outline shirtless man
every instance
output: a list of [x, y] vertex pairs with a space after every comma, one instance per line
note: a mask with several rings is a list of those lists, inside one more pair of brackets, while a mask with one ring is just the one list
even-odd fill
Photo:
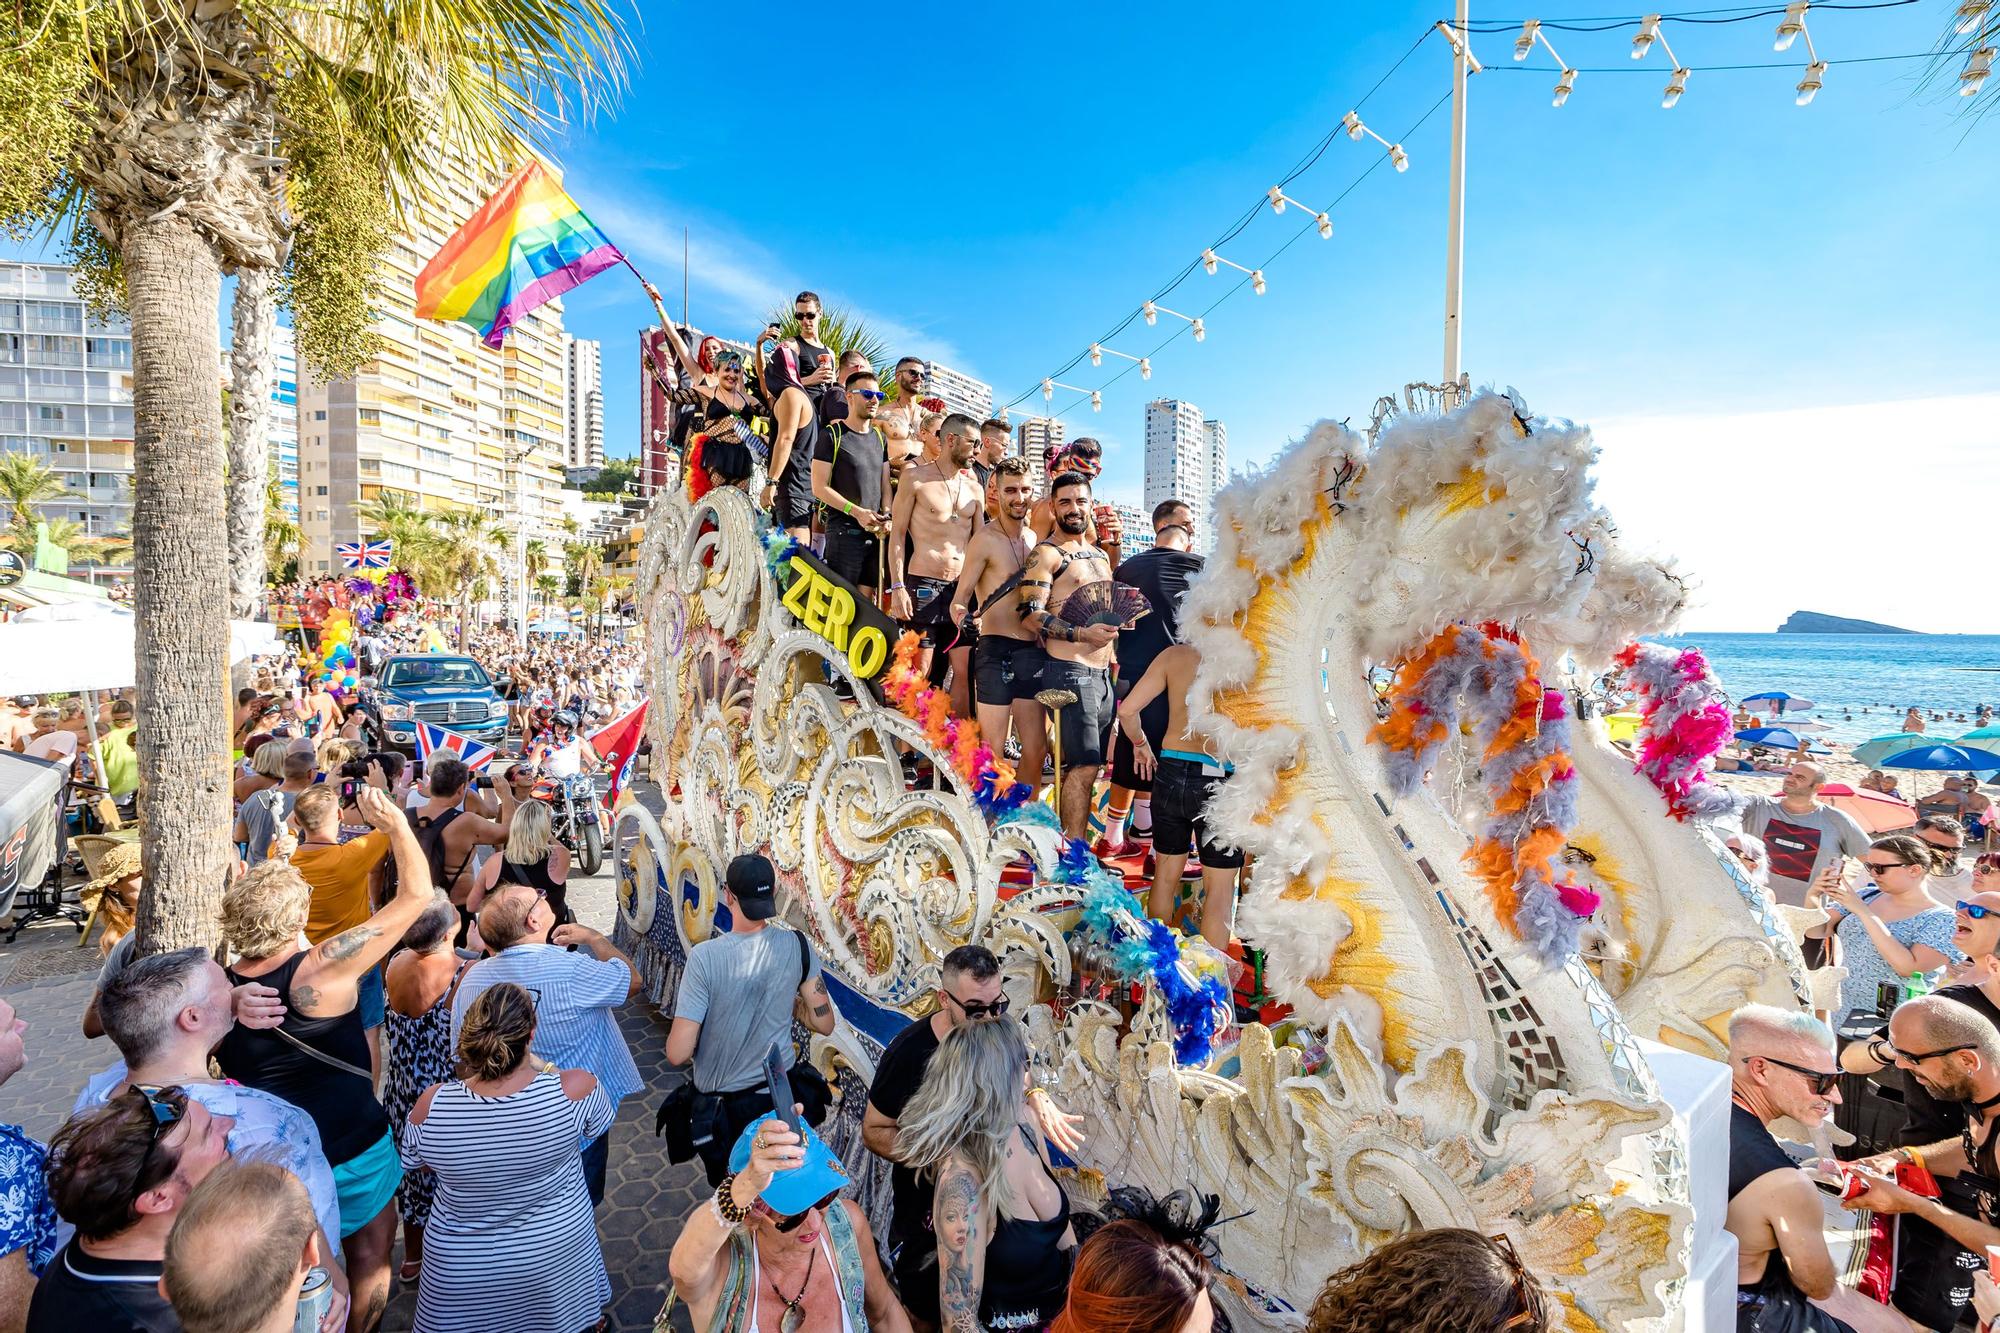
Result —
[[1038, 664], [1035, 685], [1017, 696], [1015, 657], [1025, 649], [1040, 657], [1040, 651], [1020, 623], [1017, 604], [1007, 584], [1019, 575], [1036, 538], [1024, 524], [1033, 502], [1032, 482], [1026, 458], [1003, 458], [995, 466], [994, 481], [998, 497], [995, 517], [977, 532], [968, 547], [948, 614], [955, 624], [976, 620], [977, 632], [971, 667], [976, 715], [983, 740], [997, 756], [1004, 751], [1011, 716], [1022, 737], [1021, 771], [1032, 785], [1039, 778], [1046, 740], [1042, 708], [1032, 697], [1039, 686]]
[[[981, 524], [982, 489], [971, 468], [978, 445], [978, 427], [971, 417], [954, 413], [947, 420], [942, 437], [942, 451], [935, 461], [910, 468], [897, 484], [892, 509], [887, 556], [889, 579], [885, 608], [890, 616], [921, 636], [919, 673], [929, 674], [935, 652], [947, 649], [952, 670], [951, 697], [954, 715], [971, 719], [970, 660], [976, 629], [958, 633], [946, 615], [954, 600], [968, 545]], [[906, 537], [910, 548], [906, 580]]]
[[[1203, 810], [1214, 791], [1234, 768], [1216, 757], [1208, 738], [1190, 727], [1187, 700], [1201, 658], [1192, 644], [1178, 643], [1159, 652], [1117, 709], [1118, 721], [1132, 747], [1137, 775], [1151, 781], [1155, 874], [1148, 900], [1148, 914], [1171, 925], [1191, 841], [1200, 840], [1202, 885], [1201, 934], [1225, 953], [1231, 940], [1239, 876], [1244, 863], [1243, 851], [1215, 841]], [[1143, 730], [1141, 716], [1146, 706], [1164, 692], [1169, 710], [1165, 747], [1156, 754]]]
[[[1093, 485], [1102, 470], [1102, 447], [1095, 438], [1081, 437], [1067, 445], [1059, 446], [1047, 460], [1047, 474], [1053, 478], [1070, 471], [1079, 474]], [[1085, 538], [1105, 555], [1111, 569], [1115, 570], [1121, 557], [1120, 544], [1121, 532], [1117, 529], [1115, 515], [1109, 505], [1093, 505], [1086, 517]], [[1052, 532], [1055, 526], [1052, 509], [1054, 497], [1052, 492], [1036, 505], [1028, 524], [1038, 532]]]
[[895, 399], [882, 404], [875, 414], [874, 422], [883, 439], [892, 474], [900, 475], [908, 464], [916, 460], [919, 450], [919, 428], [925, 411], [920, 402], [925, 374], [925, 363], [919, 358], [905, 356], [897, 362], [893, 372]]
[[446, 891], [460, 913], [460, 930], [456, 941], [463, 945], [471, 916], [465, 905], [474, 886], [474, 851], [480, 846], [504, 848], [516, 805], [515, 790], [506, 784], [496, 784], [495, 791], [499, 798], [497, 814], [490, 798], [482, 797], [472, 783], [472, 775], [462, 761], [448, 754], [433, 758], [426, 768], [428, 799], [411, 812], [410, 821], [428, 857], [435, 887]]
[[1022, 628], [1043, 641], [1048, 658], [1041, 668], [1040, 688], [1074, 692], [1077, 701], [1063, 708], [1059, 716], [1064, 767], [1058, 810], [1064, 831], [1069, 837], [1085, 838], [1094, 783], [1104, 762], [1108, 728], [1113, 718], [1111, 668], [1119, 625], [1095, 624], [1076, 628], [1053, 614], [1077, 588], [1111, 579], [1108, 560], [1087, 537], [1092, 499], [1089, 478], [1067, 471], [1053, 480], [1049, 500], [1056, 530], [1029, 555], [1018, 592], [1019, 617]]

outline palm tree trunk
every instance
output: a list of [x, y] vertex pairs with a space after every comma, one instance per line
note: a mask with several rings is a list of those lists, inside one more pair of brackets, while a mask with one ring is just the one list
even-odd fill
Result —
[[272, 270], [247, 266], [239, 270], [232, 311], [233, 323], [227, 497], [230, 598], [233, 615], [247, 618], [253, 614], [265, 575], [264, 528], [272, 366], [271, 341], [276, 312]]
[[183, 215], [170, 211], [131, 221], [124, 230], [121, 253], [132, 325], [135, 463], [132, 517], [138, 725], [136, 741], [144, 830], [142, 840], [143, 888], [135, 921], [141, 953], [214, 944], [219, 934], [217, 915], [229, 862], [230, 793], [227, 682], [228, 609], [225, 586], [214, 575], [214, 558], [225, 542], [222, 411], [216, 387], [220, 269], [214, 251]]

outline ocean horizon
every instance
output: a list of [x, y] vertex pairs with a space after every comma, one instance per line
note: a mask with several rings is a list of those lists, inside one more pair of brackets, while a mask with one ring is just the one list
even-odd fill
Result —
[[1901, 730], [1904, 709], [1914, 705], [1930, 712], [1967, 714], [1966, 722], [1930, 721], [1927, 733], [1949, 740], [1976, 725], [1970, 719], [1982, 703], [2000, 709], [2000, 635], [1721, 633], [1691, 631], [1665, 636], [1647, 636], [1660, 642], [1702, 649], [1719, 681], [1732, 700], [1754, 693], [1781, 690], [1814, 700], [1816, 707], [1800, 715], [1826, 723], [1828, 730], [1812, 734], [1849, 744]]

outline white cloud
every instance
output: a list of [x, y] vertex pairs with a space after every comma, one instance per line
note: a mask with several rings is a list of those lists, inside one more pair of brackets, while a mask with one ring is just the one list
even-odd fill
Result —
[[1598, 494], [1629, 544], [1677, 556], [1700, 585], [1686, 627], [1716, 632], [1773, 630], [1793, 610], [1807, 609], [1942, 633], [1982, 633], [1993, 629], [1996, 616], [1984, 573], [2000, 484], [2000, 394], [1977, 394], [1739, 414], [1683, 414], [1600, 419], [1591, 422], [1601, 453]]
[[[695, 324], [710, 332], [717, 323], [747, 341], [773, 308], [789, 304], [794, 295], [809, 284], [793, 275], [785, 264], [752, 242], [708, 220], [689, 228], [686, 270], [697, 298]], [[588, 211], [600, 228], [641, 267], [668, 298], [682, 269], [682, 238], [662, 220], [679, 210], [662, 201], [603, 191], [591, 194]], [[900, 355], [915, 355], [941, 362], [965, 374], [976, 375], [957, 345], [924, 329], [856, 305], [856, 313]], [[702, 312], [704, 307], [713, 310], [719, 302], [722, 319]]]

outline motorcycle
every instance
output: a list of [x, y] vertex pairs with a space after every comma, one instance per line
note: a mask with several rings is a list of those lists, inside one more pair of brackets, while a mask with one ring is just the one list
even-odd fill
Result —
[[533, 797], [549, 803], [553, 831], [558, 840], [576, 856], [582, 875], [595, 875], [601, 867], [604, 853], [603, 809], [594, 776], [579, 773], [565, 776], [542, 778], [533, 788]]

